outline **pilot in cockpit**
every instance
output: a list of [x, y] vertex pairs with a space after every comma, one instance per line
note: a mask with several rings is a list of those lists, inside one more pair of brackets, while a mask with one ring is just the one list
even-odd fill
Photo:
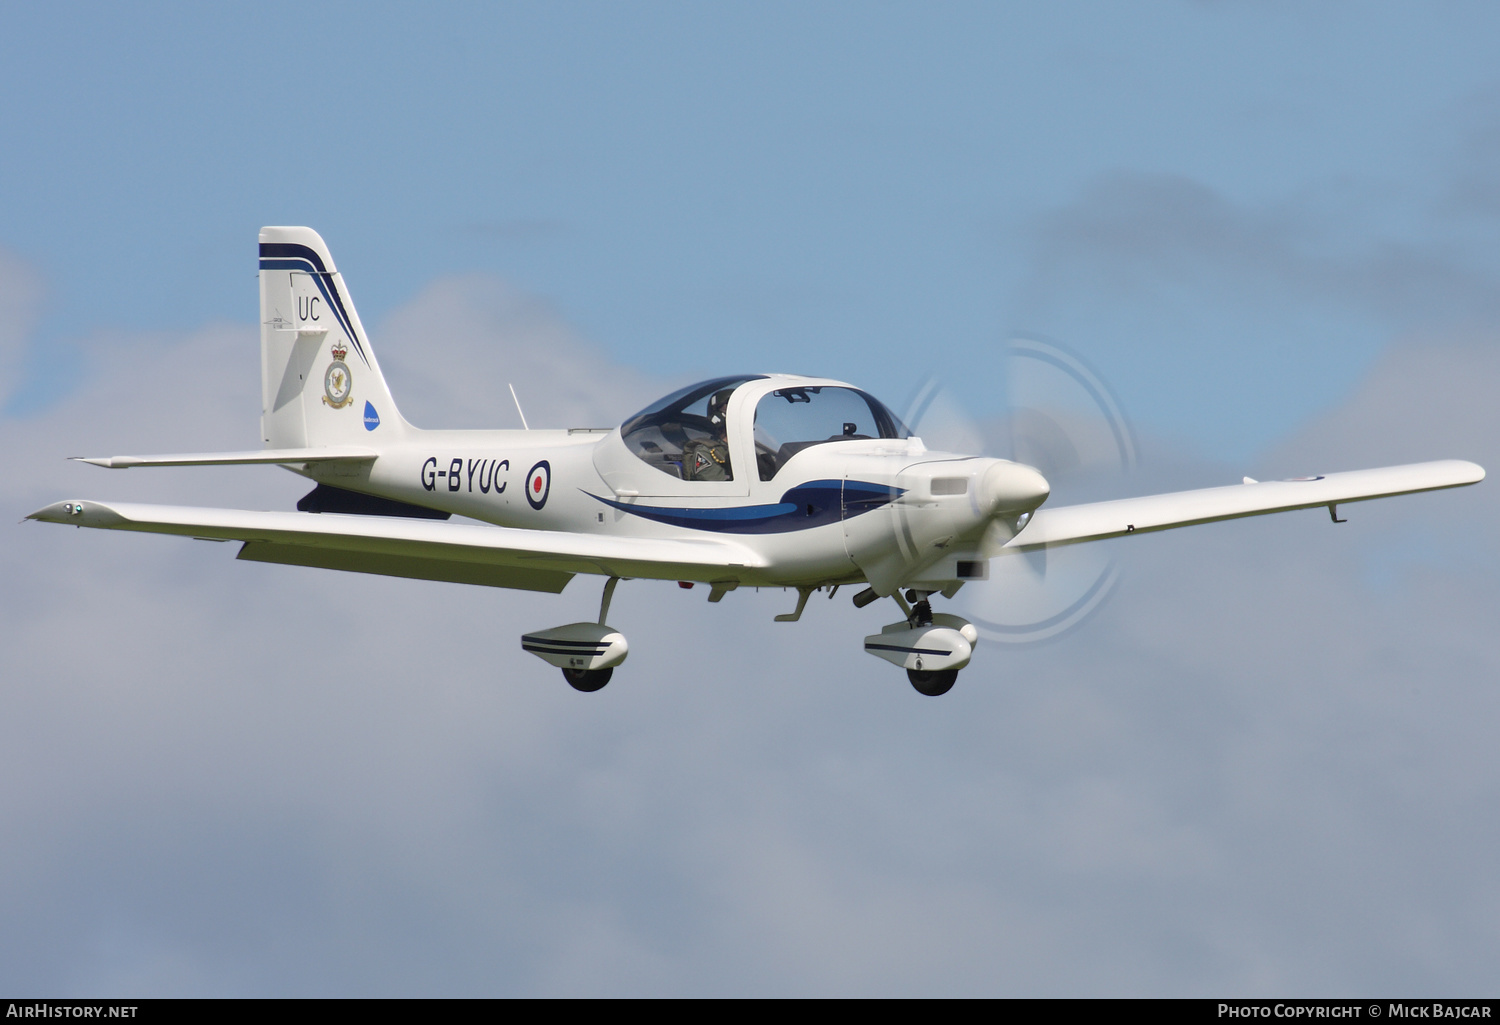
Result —
[[682, 466], [685, 479], [704, 481], [724, 481], [733, 479], [728, 446], [726, 412], [728, 401], [735, 388], [723, 388], [710, 396], [707, 402], [707, 420], [713, 432], [708, 436], [693, 439], [684, 444]]

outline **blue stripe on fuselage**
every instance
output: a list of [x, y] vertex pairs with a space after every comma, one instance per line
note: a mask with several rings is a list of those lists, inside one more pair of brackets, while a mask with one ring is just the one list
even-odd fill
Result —
[[828, 525], [884, 506], [904, 493], [896, 487], [854, 481], [820, 480], [803, 483], [785, 492], [778, 504], [712, 508], [646, 506], [615, 501], [585, 492], [605, 504], [622, 511], [654, 521], [687, 528], [729, 533], [779, 533]]

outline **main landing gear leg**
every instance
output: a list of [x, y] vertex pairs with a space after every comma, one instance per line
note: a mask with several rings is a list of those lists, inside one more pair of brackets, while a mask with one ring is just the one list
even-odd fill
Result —
[[605, 624], [614, 592], [620, 578], [612, 576], [606, 582], [603, 591], [598, 622], [601, 626]]
[[[613, 671], [613, 666], [594, 669], [561, 668], [566, 681], [576, 690], [587, 693], [595, 692], [601, 689], [610, 681]], [[605, 583], [602, 595], [598, 623], [601, 627], [605, 625], [613, 595], [620, 578], [612, 576]]]

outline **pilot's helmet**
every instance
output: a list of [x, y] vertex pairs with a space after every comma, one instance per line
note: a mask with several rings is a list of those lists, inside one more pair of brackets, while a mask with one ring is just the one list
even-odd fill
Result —
[[727, 388], [719, 391], [710, 396], [707, 402], [707, 412], [709, 420], [716, 427], [723, 429], [725, 425], [725, 420], [728, 401], [734, 390], [733, 388]]

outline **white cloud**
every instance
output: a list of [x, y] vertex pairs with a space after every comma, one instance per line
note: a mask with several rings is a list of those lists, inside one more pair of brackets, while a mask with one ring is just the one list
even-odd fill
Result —
[[1500, 467], [1500, 409], [1493, 400], [1495, 380], [1500, 379], [1500, 340], [1491, 329], [1464, 332], [1414, 333], [1382, 355], [1356, 393], [1342, 406], [1314, 420], [1272, 455], [1269, 460], [1285, 464], [1292, 459], [1319, 466], [1365, 461], [1410, 462], [1436, 458], [1468, 458]]
[[491, 276], [473, 275], [437, 281], [381, 325], [373, 340], [395, 398], [407, 419], [423, 428], [513, 428], [521, 426], [508, 386], [514, 384], [529, 424], [532, 428], [611, 427], [658, 396], [658, 383], [630, 368], [613, 365], [599, 350], [582, 340], [546, 303]]
[[1367, 237], [1303, 200], [1261, 207], [1238, 204], [1195, 181], [1175, 176], [1118, 172], [1100, 179], [1073, 203], [1040, 217], [1032, 229], [1033, 273], [1023, 292], [1031, 302], [1046, 306], [1069, 302], [1085, 291], [1106, 302], [1157, 297], [1163, 292], [1184, 289], [1197, 298], [1250, 307], [1268, 302], [1336, 306], [1398, 326], [1426, 322], [1454, 322], [1498, 312], [1492, 275], [1480, 273], [1440, 246], [1403, 243]]
[[1425, 332], [1450, 335], [1500, 322], [1496, 274], [1434, 220], [1423, 238], [1387, 239], [1369, 227], [1380, 218], [1338, 216], [1339, 203], [1323, 197], [1290, 196], [1280, 203], [1242, 203], [1195, 181], [1177, 176], [1118, 172], [1101, 178], [1075, 200], [1035, 220], [1028, 235], [1027, 273], [1019, 283], [1015, 314], [1021, 327], [1077, 345], [1132, 401], [1139, 426], [1196, 446], [1205, 456], [1245, 458], [1288, 437], [1335, 396], [1347, 395], [1380, 353], [1403, 338]]
[[12, 254], [0, 248], [0, 407], [11, 396], [18, 385], [26, 356], [28, 335], [39, 312], [42, 290], [38, 277], [30, 268]]

